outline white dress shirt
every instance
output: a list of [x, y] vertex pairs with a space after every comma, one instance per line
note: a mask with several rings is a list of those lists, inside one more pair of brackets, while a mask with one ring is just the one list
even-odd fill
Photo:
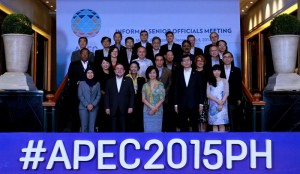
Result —
[[195, 51], [195, 47], [192, 47], [190, 51], [191, 52], [189, 53], [194, 55]]
[[129, 64], [131, 59], [132, 54], [132, 50], [130, 51], [126, 49], [127, 56], [127, 60]]
[[231, 68], [231, 65], [224, 65], [225, 72], [227, 81], [229, 80]]
[[146, 48], [147, 44], [147, 42], [141, 42], [141, 46], [142, 46]]
[[216, 59], [213, 57], [211, 59], [212, 63], [212, 67], [213, 66], [217, 64], [219, 65], [220, 64], [219, 59], [220, 58]]
[[160, 50], [154, 50], [153, 48], [153, 54], [155, 58], [155, 55], [159, 53]]
[[87, 69], [88, 61], [84, 62], [81, 60], [82, 66], [83, 64], [84, 71]]
[[120, 78], [116, 77], [116, 81], [118, 92], [120, 92], [120, 88], [122, 83], [123, 77], [123, 76]]
[[108, 54], [109, 50], [103, 49], [103, 53], [104, 57], [108, 57]]
[[192, 69], [193, 68], [188, 68], [186, 69], [185, 67], [184, 72], [184, 77], [186, 85], [187, 88], [188, 86], [189, 80], [191, 75]]
[[168, 45], [168, 50], [172, 50], [173, 43], [169, 44]]

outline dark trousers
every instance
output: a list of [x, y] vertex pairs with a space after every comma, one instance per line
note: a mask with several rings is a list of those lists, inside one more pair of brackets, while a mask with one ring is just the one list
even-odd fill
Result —
[[228, 113], [229, 117], [230, 131], [234, 132], [238, 131], [242, 131], [241, 130], [242, 118], [243, 120], [242, 116], [239, 111], [239, 107], [236, 105], [232, 104], [228, 104]]
[[112, 132], [126, 132], [126, 120], [127, 122], [126, 115], [128, 114], [122, 114], [119, 109], [118, 109], [115, 115], [111, 115], [111, 124]]
[[174, 105], [171, 105], [167, 103], [164, 103], [163, 106], [163, 118], [162, 131], [165, 132], [175, 132], [176, 130], [176, 125], [178, 117], [178, 115], [174, 110]]
[[190, 126], [192, 127], [192, 131], [195, 132], [199, 132], [198, 123], [198, 110], [194, 108], [193, 109], [189, 108], [184, 108], [180, 109], [179, 107], [179, 127], [181, 132], [188, 132]]

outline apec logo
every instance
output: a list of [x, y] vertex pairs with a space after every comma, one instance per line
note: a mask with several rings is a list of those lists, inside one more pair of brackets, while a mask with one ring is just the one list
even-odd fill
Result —
[[71, 26], [74, 34], [79, 37], [92, 37], [96, 36], [99, 32], [101, 27], [101, 19], [99, 15], [94, 11], [90, 9], [83, 9], [78, 11], [77, 11], [72, 18], [71, 22]]

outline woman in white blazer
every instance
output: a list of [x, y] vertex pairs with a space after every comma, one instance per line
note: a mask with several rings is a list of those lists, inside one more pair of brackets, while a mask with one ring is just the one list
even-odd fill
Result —
[[78, 88], [78, 97], [80, 101], [79, 108], [79, 112], [81, 123], [81, 128], [82, 132], [94, 132], [96, 119], [99, 107], [98, 105], [101, 97], [100, 87], [100, 83], [96, 81], [94, 77], [94, 73], [93, 69], [89, 68], [87, 68], [85, 72], [86, 76], [85, 80], [80, 82]]

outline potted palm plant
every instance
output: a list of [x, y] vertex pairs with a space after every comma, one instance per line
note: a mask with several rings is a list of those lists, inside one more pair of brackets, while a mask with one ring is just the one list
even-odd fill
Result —
[[23, 14], [19, 14], [15, 13], [16, 14], [10, 14], [5, 17], [2, 24], [2, 29], [5, 52], [6, 62], [6, 68], [8, 72], [19, 72], [24, 73], [27, 71], [33, 39], [33, 31], [31, 26], [31, 22], [27, 16]]
[[287, 14], [283, 14], [274, 18], [270, 26], [270, 32], [272, 36], [270, 36], [270, 38], [272, 53], [274, 69], [275, 73], [290, 73], [294, 72], [296, 64], [297, 58], [297, 53], [300, 31], [300, 21], [294, 16]]
[[[296, 65], [297, 57], [297, 51], [299, 42], [300, 26], [300, 21], [295, 17], [291, 15], [287, 14], [283, 14], [274, 18], [270, 26], [270, 32], [272, 36], [269, 37], [271, 43], [272, 55], [273, 62], [275, 74], [269, 78], [269, 81], [275, 81], [273, 89], [274, 91], [283, 90], [300, 90], [300, 77], [298, 74], [294, 73]], [[276, 79], [274, 80], [270, 80], [271, 79]]]

